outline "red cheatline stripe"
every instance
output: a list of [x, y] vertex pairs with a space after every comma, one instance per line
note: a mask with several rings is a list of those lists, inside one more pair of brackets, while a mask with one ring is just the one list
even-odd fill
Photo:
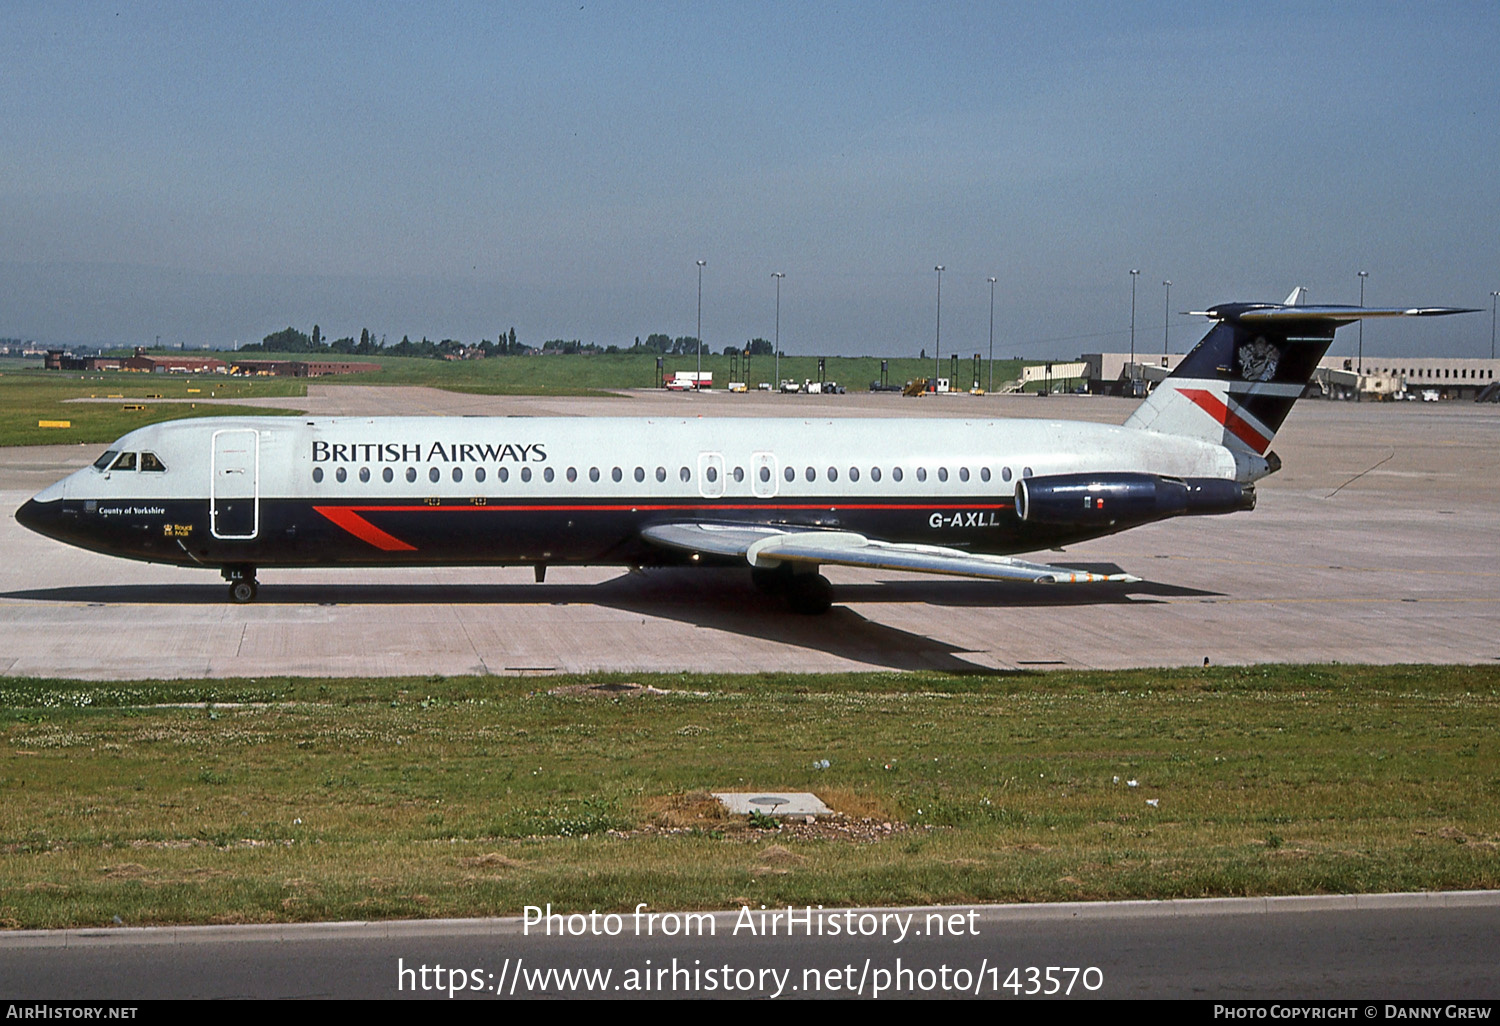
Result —
[[613, 512], [669, 511], [702, 516], [725, 510], [818, 510], [834, 512], [840, 510], [895, 510], [924, 511], [945, 509], [1002, 510], [1011, 508], [1011, 504], [862, 504], [832, 505], [822, 504], [670, 505], [469, 505], [463, 506], [389, 505], [313, 506], [315, 511], [351, 534], [384, 551], [416, 551], [416, 547], [406, 543], [370, 523], [361, 514], [375, 512]]
[[333, 507], [315, 506], [314, 510], [344, 530], [375, 547], [385, 551], [415, 551], [415, 547], [400, 540], [370, 523], [358, 514], [354, 507]]
[[1223, 402], [1207, 390], [1191, 389], [1180, 389], [1182, 394], [1201, 408], [1257, 453], [1263, 453], [1270, 444], [1271, 439], [1254, 426], [1234, 412]]

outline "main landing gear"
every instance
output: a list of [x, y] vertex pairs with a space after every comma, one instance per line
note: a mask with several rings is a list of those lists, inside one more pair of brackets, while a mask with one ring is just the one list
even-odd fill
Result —
[[224, 579], [229, 582], [228, 595], [229, 601], [236, 604], [246, 604], [254, 601], [258, 592], [258, 583], [255, 578], [255, 567], [241, 565], [222, 568], [221, 573]]
[[817, 615], [825, 613], [831, 607], [833, 594], [831, 583], [814, 569], [795, 573], [790, 565], [784, 563], [774, 568], [751, 568], [751, 579], [756, 588], [766, 594], [782, 598], [792, 612], [805, 615]]

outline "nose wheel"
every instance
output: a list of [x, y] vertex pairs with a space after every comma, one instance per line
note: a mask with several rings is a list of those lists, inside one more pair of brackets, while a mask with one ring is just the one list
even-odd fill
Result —
[[255, 600], [258, 592], [258, 583], [255, 578], [255, 571], [253, 567], [225, 567], [222, 572], [225, 579], [229, 581], [228, 595], [229, 601], [235, 604], [247, 604]]

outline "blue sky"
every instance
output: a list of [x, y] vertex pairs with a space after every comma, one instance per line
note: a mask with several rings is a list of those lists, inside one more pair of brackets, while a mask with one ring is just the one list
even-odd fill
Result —
[[[783, 271], [781, 336], [788, 353], [911, 355], [935, 345], [936, 264], [943, 264], [943, 351], [987, 350], [990, 276], [995, 276], [996, 355], [1061, 356], [1129, 345], [1131, 268], [1138, 268], [1137, 346], [1161, 346], [1167, 278], [1174, 312], [1234, 299], [1277, 299], [1304, 283], [1315, 301], [1357, 302], [1359, 269], [1369, 270], [1366, 302], [1485, 306], [1500, 283], [1500, 7], [1492, 3], [1397, 4], [607, 3], [8, 3], [0, 8], [0, 334], [55, 341], [235, 343], [284, 327], [477, 340], [514, 325], [524, 342], [560, 337], [626, 345], [649, 332], [694, 333], [698, 258], [704, 260], [703, 337], [714, 350], [774, 332], [774, 271]], [[1366, 352], [1488, 355], [1488, 316], [1416, 324], [1373, 323], [1365, 328]], [[1174, 351], [1197, 340], [1202, 321], [1171, 317]]]

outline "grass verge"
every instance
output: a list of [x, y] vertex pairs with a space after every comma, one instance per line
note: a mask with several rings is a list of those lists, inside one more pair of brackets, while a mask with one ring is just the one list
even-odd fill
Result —
[[[218, 375], [195, 377], [114, 373], [86, 375], [30, 369], [0, 373], [0, 445], [26, 445], [107, 443], [134, 429], [152, 423], [200, 416], [287, 415], [297, 411], [213, 403], [193, 404], [197, 398], [228, 399], [304, 396], [306, 383], [291, 380], [225, 379]], [[38, 421], [70, 422], [67, 428], [39, 428]], [[69, 402], [77, 398], [110, 399], [115, 401], [95, 402]], [[157, 402], [156, 399], [184, 399], [188, 402]]]
[[[861, 905], [1423, 890], [1500, 887], [1500, 667], [1270, 667], [1005, 675], [651, 676], [90, 682], [0, 679], [0, 925], [26, 927], [292, 921], [516, 914], [525, 903], [564, 909], [723, 908], [743, 903]], [[846, 816], [833, 824], [760, 829], [718, 813], [703, 791], [813, 790]], [[623, 695], [590, 686], [627, 680], [668, 693]]]

